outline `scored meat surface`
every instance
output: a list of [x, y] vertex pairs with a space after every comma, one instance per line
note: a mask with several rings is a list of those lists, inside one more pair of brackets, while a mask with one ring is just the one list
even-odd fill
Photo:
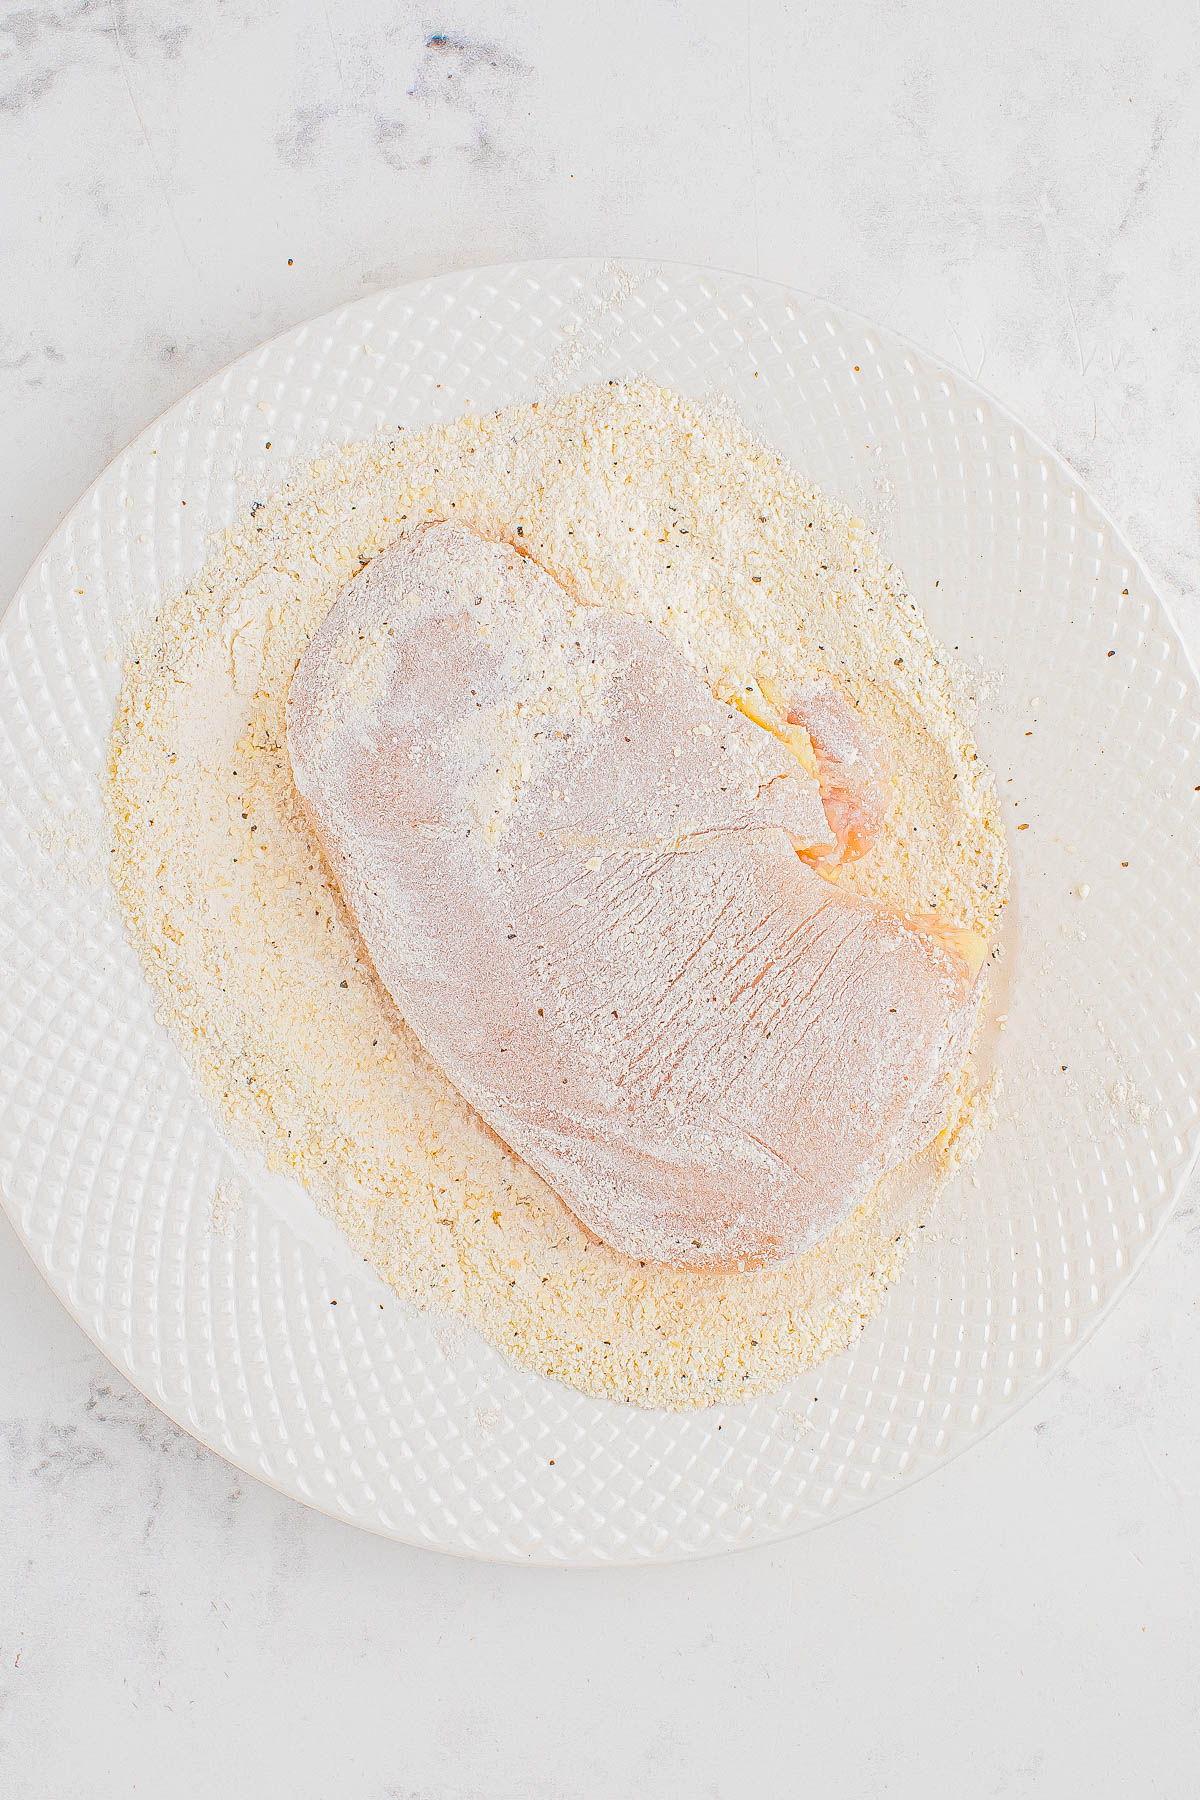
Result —
[[636, 618], [575, 602], [534, 562], [451, 523], [429, 523], [393, 545], [347, 585], [300, 660], [289, 697], [287, 731], [295, 782], [379, 976], [412, 1031], [492, 1129], [539, 1173], [598, 1238], [633, 1257], [695, 1267], [771, 1262], [804, 1250], [865, 1196], [880, 1176], [938, 1132], [974, 1020], [979, 989], [972, 970], [928, 922], [918, 925], [841, 889], [802, 858], [836, 858], [845, 845], [849, 800], [831, 778], [831, 825], [818, 783], [783, 741], [717, 698], [664, 635]]

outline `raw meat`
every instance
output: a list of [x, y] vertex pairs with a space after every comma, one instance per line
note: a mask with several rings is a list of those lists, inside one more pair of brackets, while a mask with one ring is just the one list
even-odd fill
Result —
[[821, 872], [822, 862], [860, 849], [886, 792], [886, 766], [871, 757], [839, 779], [834, 739], [851, 723], [819, 695], [793, 707], [813, 739], [829, 796], [784, 742], [715, 697], [677, 648], [644, 621], [575, 602], [532, 561], [450, 523], [429, 523], [393, 545], [347, 585], [300, 660], [289, 697], [288, 741], [296, 783], [380, 978], [416, 1036], [491, 1127], [607, 1245], [636, 1258], [694, 1267], [763, 1264], [800, 1253], [862, 1200], [883, 1173], [939, 1131], [978, 1009], [978, 960], [969, 942], [850, 894]]

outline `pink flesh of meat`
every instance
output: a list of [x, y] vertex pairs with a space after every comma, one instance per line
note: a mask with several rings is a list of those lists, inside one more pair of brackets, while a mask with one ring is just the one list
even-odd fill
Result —
[[886, 1169], [921, 1147], [939, 1128], [974, 1019], [978, 992], [954, 952], [884, 908], [841, 891], [799, 859], [798, 848], [835, 853], [816, 784], [784, 744], [716, 699], [667, 638], [637, 619], [576, 603], [534, 563], [451, 524], [429, 524], [395, 544], [348, 585], [299, 662], [288, 705], [288, 742], [297, 785], [381, 980], [417, 1037], [494, 1131], [546, 1179], [583, 1223], [610, 1246], [641, 1259], [700, 1267], [776, 1261], [808, 1247], [859, 1202]]
[[850, 860], [865, 854], [879, 834], [888, 805], [890, 768], [886, 743], [881, 734], [828, 682], [813, 682], [792, 698], [786, 714], [787, 724], [803, 726], [810, 738], [816, 759], [824, 811], [838, 843], [836, 860]]

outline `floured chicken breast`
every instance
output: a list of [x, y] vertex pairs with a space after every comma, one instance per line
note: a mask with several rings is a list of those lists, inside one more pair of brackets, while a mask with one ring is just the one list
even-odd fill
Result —
[[940, 1130], [977, 1014], [982, 941], [905, 917], [839, 888], [831, 865], [867, 847], [888, 798], [885, 751], [832, 688], [723, 703], [659, 631], [626, 615], [576, 603], [533, 562], [450, 523], [430, 523], [385, 551], [346, 587], [299, 661], [288, 704], [288, 741], [296, 783], [380, 978], [414, 1033], [497, 1135], [541, 1174], [586, 1226], [612, 1247], [641, 1259], [695, 1267], [765, 1264], [803, 1251]]

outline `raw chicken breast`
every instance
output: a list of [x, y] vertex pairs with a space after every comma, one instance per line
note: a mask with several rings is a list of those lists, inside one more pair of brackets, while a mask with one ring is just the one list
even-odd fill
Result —
[[676, 648], [647, 623], [574, 601], [533, 562], [450, 523], [431, 523], [398, 542], [349, 583], [299, 662], [288, 705], [288, 740], [296, 783], [380, 978], [413, 1032], [489, 1125], [607, 1245], [638, 1258], [695, 1267], [769, 1263], [803, 1251], [863, 1199], [884, 1171], [928, 1142], [941, 1126], [978, 1006], [974, 971], [928, 922], [920, 926], [842, 890], [802, 858], [836, 858], [844, 822], [828, 822], [818, 783], [783, 741], [717, 699]]

